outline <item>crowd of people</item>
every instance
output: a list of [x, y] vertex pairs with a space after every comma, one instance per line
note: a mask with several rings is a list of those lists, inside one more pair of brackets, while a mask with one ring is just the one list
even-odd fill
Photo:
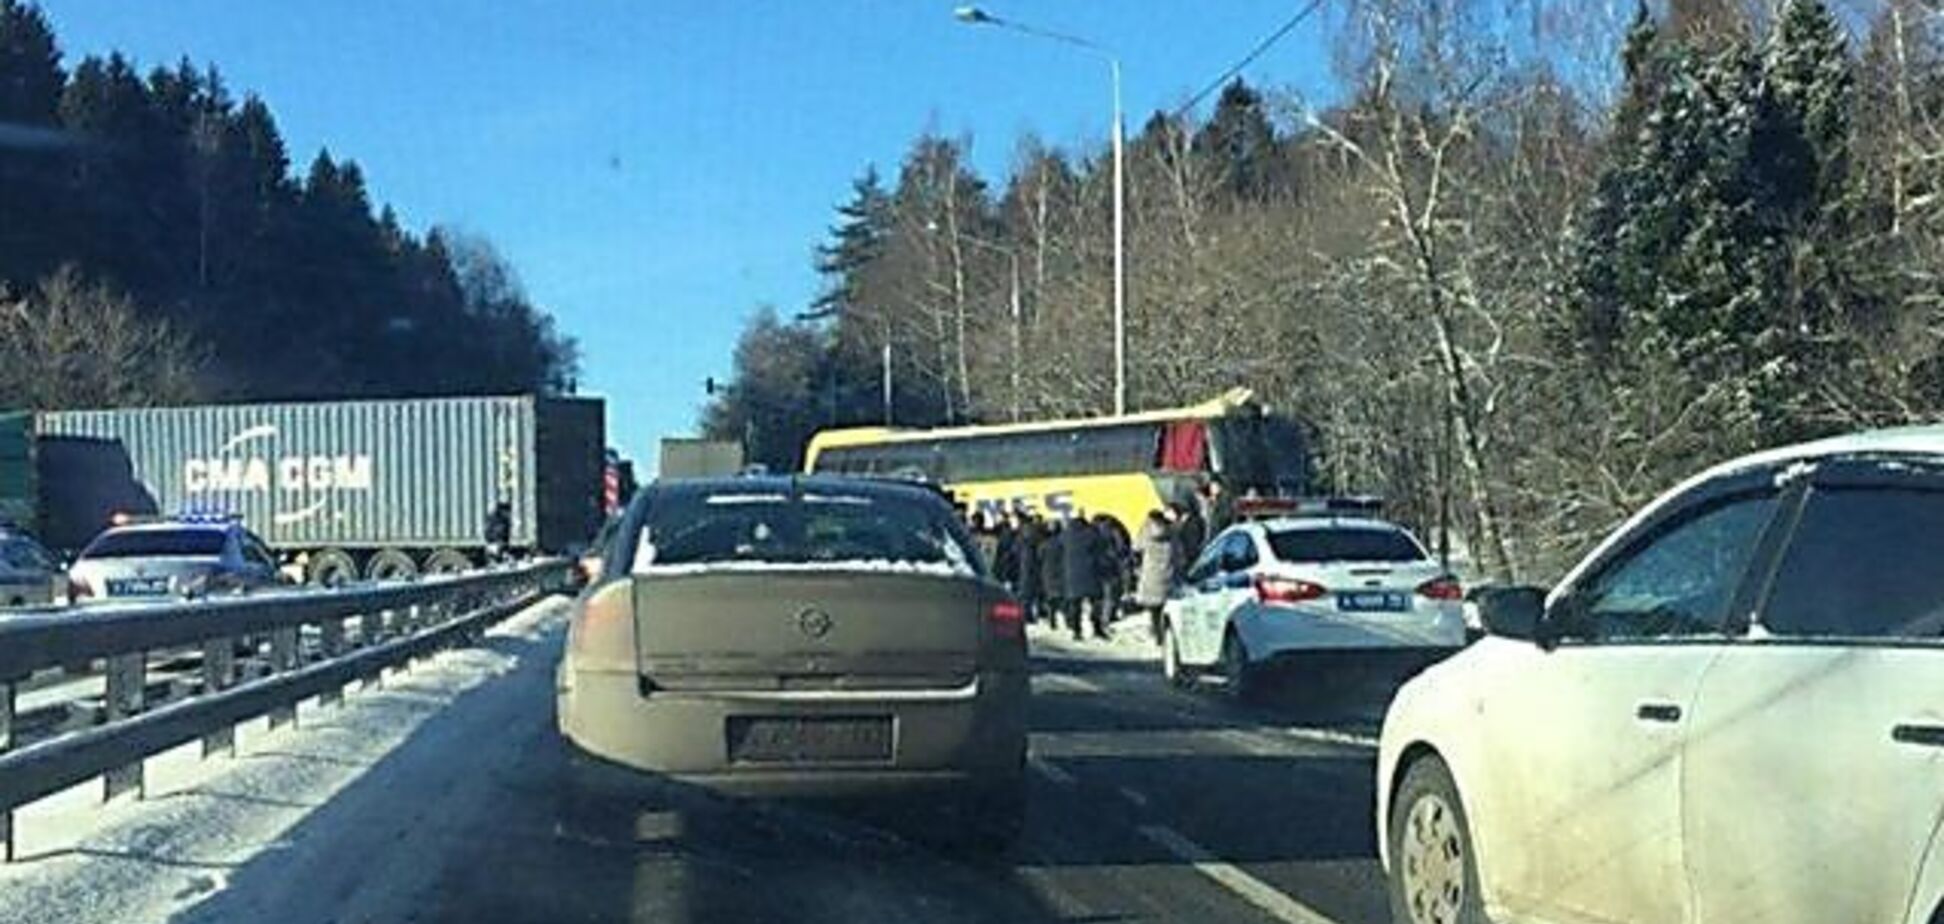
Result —
[[1227, 526], [1233, 511], [1219, 482], [1211, 482], [1190, 501], [1178, 501], [1150, 512], [1133, 535], [1114, 516], [1077, 510], [1051, 517], [1017, 507], [998, 514], [975, 508], [968, 512], [968, 527], [995, 576], [1023, 603], [1029, 624], [1043, 620], [1055, 629], [1065, 628], [1076, 642], [1087, 637], [1107, 641], [1124, 603], [1148, 614], [1148, 631], [1155, 642], [1161, 641], [1161, 611], [1174, 585], [1200, 554], [1206, 540]]

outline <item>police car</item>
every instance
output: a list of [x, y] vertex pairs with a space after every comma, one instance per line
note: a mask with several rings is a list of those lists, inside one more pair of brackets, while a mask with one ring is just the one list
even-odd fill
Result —
[[1274, 499], [1238, 503], [1238, 522], [1209, 541], [1164, 609], [1163, 670], [1169, 682], [1186, 687], [1204, 672], [1222, 675], [1230, 691], [1245, 698], [1254, 694], [1269, 674], [1298, 665], [1300, 658], [1365, 658], [1385, 653], [1437, 658], [1456, 650], [1466, 642], [1462, 586], [1407, 529], [1369, 514], [1376, 502], [1363, 497], [1315, 503]]
[[190, 598], [219, 593], [238, 593], [285, 582], [269, 548], [235, 517], [219, 515], [187, 515], [160, 519], [117, 518], [117, 524], [101, 533], [84, 549], [69, 571], [71, 591], [76, 601], [134, 601], [175, 597]]

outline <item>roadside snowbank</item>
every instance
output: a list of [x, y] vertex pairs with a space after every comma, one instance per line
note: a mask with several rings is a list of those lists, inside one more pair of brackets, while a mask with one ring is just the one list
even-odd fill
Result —
[[567, 602], [553, 597], [489, 629], [487, 647], [446, 650], [406, 672], [387, 673], [382, 689], [348, 693], [340, 708], [301, 707], [297, 725], [270, 732], [261, 720], [239, 727], [236, 758], [202, 760], [195, 742], [147, 762], [147, 798], [100, 805], [100, 782], [87, 783], [27, 807], [16, 814], [17, 862], [0, 866], [0, 923], [38, 924], [162, 921], [224, 889], [229, 873], [260, 854], [287, 848], [286, 833], [379, 761], [460, 695], [512, 670], [517, 658], [491, 649], [492, 638], [537, 639], [565, 619]]

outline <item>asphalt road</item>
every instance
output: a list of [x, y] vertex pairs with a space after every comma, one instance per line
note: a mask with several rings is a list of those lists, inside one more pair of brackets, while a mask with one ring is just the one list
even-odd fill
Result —
[[1030, 820], [1024, 840], [1003, 860], [969, 861], [928, 845], [941, 819], [919, 805], [837, 810], [736, 804], [659, 785], [617, 788], [589, 800], [567, 796], [568, 755], [553, 733], [551, 683], [562, 627], [556, 619], [541, 632], [485, 642], [510, 657], [510, 668], [428, 717], [408, 738], [281, 836], [278, 846], [225, 873], [224, 887], [175, 913], [172, 921], [601, 921], [656, 922], [1255, 921], [1363, 923], [1387, 921], [1371, 826], [1373, 748], [1365, 741], [1375, 710], [1371, 701], [1242, 708], [1217, 692], [1168, 689], [1148, 662], [1044, 653], [1035, 656]]

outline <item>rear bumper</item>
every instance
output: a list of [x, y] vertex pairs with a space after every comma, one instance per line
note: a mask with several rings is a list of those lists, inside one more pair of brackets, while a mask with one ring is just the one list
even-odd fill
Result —
[[[956, 788], [1012, 778], [1022, 770], [1026, 738], [1026, 682], [1023, 674], [983, 674], [968, 691], [900, 691], [879, 696], [854, 691], [833, 696], [654, 692], [644, 696], [635, 673], [573, 671], [564, 662], [557, 683], [557, 719], [561, 733], [578, 748], [604, 760], [726, 794], [766, 797], [837, 797]], [[728, 719], [738, 717], [889, 716], [893, 730], [890, 760], [864, 762], [744, 763], [729, 760]]]
[[1429, 607], [1404, 613], [1350, 614], [1319, 608], [1246, 605], [1235, 613], [1234, 624], [1252, 658], [1267, 659], [1291, 652], [1456, 649], [1466, 644], [1465, 625], [1461, 609], [1457, 605]]

